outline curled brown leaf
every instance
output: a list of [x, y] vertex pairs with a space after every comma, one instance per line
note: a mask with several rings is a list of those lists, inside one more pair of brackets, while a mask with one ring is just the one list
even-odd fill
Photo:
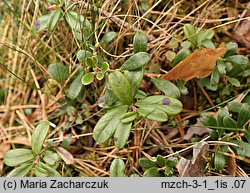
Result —
[[178, 64], [165, 75], [161, 78], [168, 80], [180, 80], [189, 81], [190, 79], [197, 78], [203, 78], [209, 76], [214, 68], [216, 64], [216, 60], [225, 54], [225, 53], [227, 49], [225, 46], [216, 49], [208, 48], [203, 48], [195, 51], [181, 62]]

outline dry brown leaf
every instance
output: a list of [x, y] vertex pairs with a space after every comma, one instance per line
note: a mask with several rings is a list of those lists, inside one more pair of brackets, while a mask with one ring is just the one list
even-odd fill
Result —
[[181, 62], [178, 64], [165, 75], [161, 78], [168, 80], [182, 80], [187, 81], [194, 78], [203, 78], [209, 76], [214, 68], [216, 64], [216, 60], [225, 54], [227, 48], [223, 46], [216, 49], [208, 48], [203, 48], [195, 51]]
[[69, 164], [74, 164], [75, 161], [74, 158], [70, 152], [65, 149], [61, 147], [57, 147], [56, 150], [56, 151], [66, 164], [71, 165]]
[[204, 126], [200, 121], [198, 118], [197, 123], [190, 127], [184, 137], [185, 140], [190, 140], [194, 135], [198, 135], [201, 136], [205, 134], [210, 132], [212, 130], [206, 127], [204, 127]]
[[208, 146], [207, 142], [198, 142], [193, 148], [193, 156], [192, 160], [187, 160], [187, 159], [182, 157], [179, 161], [176, 167], [177, 167], [181, 177], [194, 177], [203, 176], [203, 170], [206, 162], [205, 157], [207, 156], [209, 145]]

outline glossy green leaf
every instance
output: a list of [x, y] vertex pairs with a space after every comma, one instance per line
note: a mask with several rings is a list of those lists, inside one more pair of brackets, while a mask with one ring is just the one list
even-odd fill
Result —
[[120, 71], [116, 71], [113, 73], [109, 74], [108, 79], [109, 84], [117, 98], [121, 103], [126, 104], [131, 104], [133, 101], [133, 96], [132, 89], [130, 83], [126, 77]]
[[65, 81], [69, 76], [69, 71], [68, 67], [60, 63], [56, 63], [54, 64], [50, 64], [48, 68], [48, 72], [53, 78], [54, 79], [58, 81], [59, 82]]
[[231, 147], [236, 150], [236, 154], [242, 157], [245, 157], [250, 158], [250, 143], [247, 143], [240, 140], [230, 140], [230, 142], [234, 143], [240, 146], [239, 148], [234, 146]]
[[189, 24], [185, 24], [183, 28], [185, 36], [192, 44], [194, 46], [196, 46], [197, 42], [196, 30], [192, 27], [193, 26]]
[[247, 57], [240, 55], [232, 55], [234, 56], [230, 56], [226, 58], [225, 57], [226, 61], [239, 65], [247, 65], [249, 60], [248, 59]]
[[150, 59], [150, 55], [148, 53], [144, 52], [139, 52], [135, 54], [130, 57], [121, 67], [121, 69], [126, 70], [135, 70], [140, 68], [147, 64]]
[[82, 42], [88, 40], [88, 37], [89, 39], [92, 32], [92, 28], [91, 24], [88, 19], [81, 14], [75, 11], [67, 11], [65, 14], [65, 18], [67, 22], [73, 31], [77, 40]]
[[157, 177], [159, 175], [159, 171], [158, 167], [153, 167], [148, 169], [144, 172], [143, 176], [146, 177]]
[[92, 83], [94, 79], [94, 73], [92, 72], [88, 72], [90, 73], [87, 73], [83, 76], [81, 80], [83, 85], [88, 85]]
[[104, 103], [109, 106], [111, 106], [115, 104], [118, 100], [116, 96], [112, 90], [113, 89], [108, 88], [106, 91], [104, 99]]
[[82, 63], [84, 63], [86, 58], [91, 57], [92, 57], [92, 53], [86, 50], [79, 50], [77, 53], [77, 59]]
[[50, 13], [45, 15], [44, 15], [38, 18], [34, 23], [35, 31], [38, 32], [39, 32], [47, 28], [49, 19], [50, 17]]
[[143, 74], [144, 70], [142, 69], [136, 69], [138, 70], [131, 71], [125, 70], [124, 73], [125, 76], [129, 82], [132, 90], [132, 95], [135, 96], [135, 95], [138, 91], [141, 84], [143, 78]]
[[215, 152], [214, 157], [214, 165], [217, 170], [221, 170], [224, 169], [226, 162], [225, 156], [222, 154], [218, 152]]
[[201, 47], [210, 48], [215, 49], [216, 48], [213, 42], [214, 41], [209, 40], [205, 40], [201, 42]]
[[119, 106], [110, 110], [105, 114], [101, 117], [94, 128], [93, 134], [93, 138], [99, 143], [103, 143], [107, 141], [110, 137], [111, 138], [118, 126], [120, 122], [120, 118], [125, 114], [128, 108], [127, 104], [122, 106]]
[[102, 38], [100, 42], [102, 44], [107, 44], [111, 42], [115, 39], [116, 35], [117, 35], [116, 32], [107, 32]]
[[155, 167], [157, 167], [157, 164], [156, 163], [152, 161], [147, 158], [140, 158], [139, 161], [139, 165], [143, 170], [144, 171], [145, 171], [150, 168]]
[[40, 161], [38, 165], [43, 169], [47, 171], [49, 177], [61, 177], [60, 173], [51, 167], [47, 165]]
[[240, 85], [240, 82], [235, 78], [227, 77], [227, 80], [233, 85], [237, 87], [241, 86]]
[[200, 119], [201, 123], [205, 126], [212, 129], [216, 129], [214, 128], [217, 127], [217, 122], [215, 118], [207, 113], [204, 113]]
[[218, 70], [219, 69], [215, 68], [214, 69], [212, 72], [210, 80], [211, 85], [218, 85], [220, 79], [220, 75]]
[[182, 80], [178, 80], [177, 82], [177, 86], [179, 90], [182, 95], [187, 95], [188, 94], [188, 90], [186, 86], [185, 85], [186, 82]]
[[187, 40], [181, 43], [181, 47], [184, 48], [189, 49], [192, 45], [190, 41]]
[[48, 164], [52, 166], [55, 165], [59, 160], [60, 162], [60, 156], [56, 153], [50, 150], [46, 150], [42, 153], [42, 157], [44, 161]]
[[64, 138], [63, 139], [61, 146], [62, 147], [65, 149], [68, 149], [71, 143], [73, 138], [72, 139], [72, 134], [69, 134], [68, 137]]
[[72, 100], [77, 98], [82, 92], [83, 89], [84, 91], [84, 87], [82, 83], [82, 79], [83, 73], [80, 73], [73, 81], [70, 85], [67, 95], [71, 100], [72, 98]]
[[93, 61], [92, 57], [87, 57], [85, 60], [85, 64], [90, 67], [93, 68], [97, 67], [96, 66], [94, 62]]
[[242, 103], [232, 101], [228, 103], [227, 106], [229, 110], [229, 111], [237, 113], [239, 113], [242, 106]]
[[148, 40], [145, 34], [141, 32], [136, 32], [136, 34], [135, 34], [133, 39], [134, 53], [142, 52], [146, 52], [147, 50], [147, 48]]
[[36, 155], [31, 151], [33, 150], [20, 148], [19, 149], [15, 149], [9, 150], [9, 151], [5, 153], [4, 158], [4, 163], [9, 166], [16, 166], [22, 164], [22, 163], [30, 161], [34, 159]]
[[138, 113], [133, 111], [134, 112], [128, 112], [124, 114], [121, 118], [121, 122], [124, 123], [129, 123], [133, 121], [138, 115]]
[[219, 73], [219, 74], [223, 75], [226, 74], [226, 65], [224, 61], [220, 59], [219, 60], [218, 58], [216, 67]]
[[146, 97], [147, 97], [147, 95], [144, 91], [140, 90], [139, 89], [135, 96], [136, 99], [142, 99]]
[[32, 168], [34, 164], [33, 162], [26, 162], [28, 163], [24, 163], [22, 164], [18, 167], [12, 170], [7, 176], [8, 177], [23, 177], [27, 175], [30, 171]]
[[115, 158], [112, 162], [110, 167], [109, 176], [112, 177], [125, 177], [125, 173], [124, 175], [125, 170], [125, 166], [124, 161], [120, 158]]
[[48, 122], [44, 121], [40, 122], [34, 130], [34, 131], [31, 138], [31, 146], [34, 153], [37, 154], [40, 152], [44, 141], [50, 128], [50, 126]]
[[224, 56], [225, 58], [229, 56], [235, 55], [238, 49], [238, 44], [234, 42], [230, 42], [226, 44], [227, 48], [228, 48]]
[[217, 141], [219, 137], [218, 132], [217, 130], [211, 130], [210, 133], [210, 138], [215, 141]]
[[50, 13], [50, 16], [48, 22], [48, 29], [49, 31], [53, 31], [56, 25], [62, 14], [62, 10], [59, 8], [58, 8], [54, 10]]
[[176, 53], [172, 51], [167, 51], [166, 54], [165, 54], [169, 62], [172, 62], [176, 56]]
[[169, 97], [164, 95], [153, 95], [155, 96], [150, 96], [138, 101], [135, 105], [141, 108], [153, 108], [158, 109], [164, 112], [168, 115], [175, 115], [181, 112], [182, 110], [182, 103], [178, 100], [174, 98]]
[[38, 165], [36, 165], [34, 171], [35, 176], [38, 177], [48, 177], [48, 174], [47, 170], [46, 170], [42, 168]]
[[160, 167], [165, 167], [166, 161], [166, 160], [163, 156], [159, 155], [157, 155], [156, 162], [156, 164]]
[[207, 40], [211, 40], [213, 38], [214, 34], [214, 30], [207, 30], [205, 31], [200, 31], [197, 35], [197, 44], [200, 45], [203, 41]]
[[173, 66], [175, 66], [182, 61], [188, 56], [191, 54], [190, 50], [186, 48], [182, 48], [176, 55], [173, 61]]
[[98, 80], [102, 80], [104, 77], [104, 73], [102, 72], [98, 72], [96, 75], [96, 79]]
[[246, 104], [248, 103], [243, 103], [239, 112], [237, 121], [238, 125], [238, 127], [242, 127], [246, 122], [250, 120], [250, 105]]
[[180, 96], [180, 92], [177, 86], [175, 85], [171, 82], [167, 80], [159, 78], [151, 78], [154, 84], [159, 90], [163, 91], [165, 95], [175, 98], [179, 98]]
[[228, 128], [237, 128], [237, 122], [235, 120], [228, 116], [227, 116], [223, 118], [223, 125]]
[[153, 106], [143, 106], [138, 109], [137, 112], [144, 117], [151, 120], [162, 122], [164, 122], [168, 120], [168, 116], [165, 112], [161, 110], [156, 108], [152, 105]]
[[115, 131], [114, 136], [114, 142], [116, 147], [119, 148], [123, 148], [125, 145], [128, 139], [130, 132], [132, 124], [132, 122], [128, 123], [126, 123], [120, 122]]
[[246, 130], [244, 132], [244, 136], [247, 140], [249, 144], [250, 142], [250, 122], [248, 125], [248, 129], [247, 127]]
[[220, 108], [217, 113], [217, 125], [219, 129], [218, 130], [219, 137], [220, 136], [223, 134], [224, 130], [225, 129], [221, 129], [224, 127], [223, 121], [224, 117], [229, 116], [230, 116], [228, 110], [225, 108]]
[[103, 72], [107, 72], [105, 71], [109, 70], [109, 63], [107, 62], [103, 62], [103, 64], [102, 62], [100, 67], [102, 71]]

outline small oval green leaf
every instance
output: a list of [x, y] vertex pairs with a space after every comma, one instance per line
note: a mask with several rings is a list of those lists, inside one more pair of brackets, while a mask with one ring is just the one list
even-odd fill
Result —
[[138, 108], [137, 112], [144, 117], [151, 120], [162, 122], [164, 122], [168, 120], [168, 115], [163, 111], [154, 107], [155, 106], [143, 106], [139, 108]]
[[148, 169], [144, 172], [143, 176], [146, 177], [157, 177], [159, 173], [159, 171], [158, 167], [153, 167]]
[[217, 127], [217, 122], [215, 118], [207, 113], [204, 113], [200, 119], [201, 123], [205, 126], [209, 128], [214, 129]]
[[128, 123], [126, 123], [120, 122], [115, 131], [114, 136], [114, 142], [116, 147], [121, 149], [122, 148], [124, 147], [128, 139], [130, 132], [132, 124], [132, 122]]
[[226, 162], [225, 156], [222, 154], [218, 152], [215, 152], [214, 157], [214, 165], [217, 170], [221, 170], [224, 169]]
[[121, 158], [117, 158], [113, 160], [110, 167], [109, 176], [112, 177], [125, 177], [124, 170], [125, 172], [125, 166], [124, 162]]
[[102, 72], [105, 72], [109, 70], [109, 63], [108, 62], [105, 62], [101, 63], [100, 69], [101, 67]]
[[138, 113], [136, 112], [128, 112], [126, 113], [122, 116], [120, 120], [121, 120], [122, 123], [129, 123], [133, 121], [138, 115]]
[[101, 117], [94, 128], [93, 134], [93, 138], [100, 144], [105, 142], [110, 138], [111, 138], [114, 133], [120, 122], [120, 118], [125, 114], [128, 108], [128, 106], [127, 105], [123, 105], [112, 109], [110, 110], [105, 114]]
[[191, 54], [190, 50], [186, 48], [182, 48], [176, 55], [173, 61], [173, 66], [175, 66], [182, 61], [188, 56]]
[[223, 123], [225, 127], [230, 128], [237, 128], [237, 122], [235, 120], [228, 116], [227, 116], [223, 118]]
[[34, 153], [37, 154], [40, 152], [44, 141], [46, 137], [50, 127], [49, 123], [45, 121], [41, 121], [43, 122], [40, 122], [34, 130], [34, 131], [31, 138], [31, 146]]
[[225, 54], [224, 55], [225, 58], [229, 56], [235, 55], [238, 49], [238, 44], [234, 42], [230, 42], [226, 44], [227, 48], [227, 50]]
[[29, 149], [24, 149], [21, 148], [17, 149], [9, 150], [9, 151], [5, 153], [4, 158], [4, 163], [9, 166], [16, 166], [28, 161], [30, 161], [34, 159], [36, 155]]
[[92, 53], [86, 50], [79, 50], [77, 53], [77, 59], [82, 63], [84, 63], [86, 58], [91, 57], [92, 57]]
[[88, 85], [92, 83], [94, 79], [94, 73], [92, 72], [88, 72], [90, 73], [86, 73], [82, 78], [82, 80], [81, 80], [83, 85]]
[[135, 54], [128, 59], [121, 67], [121, 69], [126, 70], [135, 70], [140, 68], [146, 64], [147, 64], [150, 59], [150, 55], [148, 53], [144, 52], [139, 52]]
[[242, 105], [243, 104], [238, 102], [232, 101], [228, 103], [227, 106], [229, 110], [230, 111], [235, 113], [239, 113], [242, 106]]
[[53, 31], [56, 25], [62, 14], [62, 12], [60, 8], [58, 8], [54, 10], [50, 13], [50, 16], [48, 22], [48, 29], [49, 31]]
[[171, 82], [167, 80], [158, 78], [151, 78], [154, 84], [159, 90], [163, 91], [165, 95], [175, 98], [179, 98], [180, 96], [180, 92], [177, 86], [175, 85]]
[[65, 81], [69, 76], [69, 68], [66, 66], [60, 63], [56, 63], [54, 64], [50, 64], [48, 68], [48, 72], [53, 78], [54, 79], [58, 81], [59, 82]]
[[61, 177], [60, 173], [56, 171], [56, 170], [40, 161], [38, 164], [39, 166], [40, 167], [45, 170], [47, 171], [49, 177]]
[[166, 163], [166, 161], [164, 157], [160, 155], [157, 155], [156, 162], [159, 167], [165, 167]]
[[116, 32], [109, 32], [107, 33], [103, 36], [103, 37], [100, 42], [102, 44], [107, 44], [111, 42], [115, 39], [116, 35], [117, 35]]
[[52, 151], [48, 150], [46, 150], [42, 153], [42, 157], [44, 161], [48, 164], [52, 166], [55, 165], [59, 160], [60, 162], [60, 156], [56, 153]]
[[130, 84], [130, 86], [132, 90], [132, 95], [135, 96], [135, 95], [138, 91], [141, 84], [143, 77], [143, 75], [144, 71], [142, 67], [141, 69], [139, 69], [132, 71], [125, 70], [124, 73], [125, 77], [126, 77]]
[[104, 73], [102, 72], [98, 72], [96, 75], [96, 79], [98, 80], [102, 80], [104, 77]]
[[243, 103], [239, 112], [237, 121], [238, 127], [242, 127], [246, 122], [250, 120], [250, 105], [246, 104], [248, 103]]
[[32, 168], [34, 164], [33, 162], [27, 162], [29, 163], [24, 163], [22, 164], [18, 167], [12, 170], [7, 176], [8, 177], [23, 177], [27, 175], [30, 171]]
[[83, 73], [81, 73], [78, 75], [77, 76], [70, 85], [67, 95], [71, 100], [72, 98], [72, 100], [77, 98], [82, 92], [83, 89], [84, 91], [84, 87], [81, 81], [82, 81], [82, 79]]
[[240, 87], [240, 83], [236, 78], [232, 78], [227, 76], [227, 80], [233, 85], [237, 87]]
[[130, 84], [128, 80], [121, 72], [116, 70], [114, 73], [109, 74], [108, 79], [109, 84], [117, 98], [121, 103], [126, 104], [130, 104], [133, 102], [133, 98], [132, 89]]
[[[141, 108], [153, 108], [158, 109], [164, 112], [168, 115], [175, 115], [181, 112], [182, 110], [182, 103], [178, 100], [174, 98], [169, 97], [164, 95], [153, 95], [155, 96], [150, 96], [140, 100], [136, 103], [134, 104], [137, 106]], [[166, 99], [170, 101], [169, 102], [168, 104], [165, 103]]]
[[196, 46], [197, 42], [196, 30], [192, 27], [193, 26], [189, 24], [185, 24], [183, 28], [185, 36], [192, 44], [194, 46]]
[[134, 53], [142, 52], [146, 52], [147, 50], [148, 39], [147, 39], [146, 35], [142, 32], [136, 32], [136, 33], [133, 39]]
[[139, 161], [139, 165], [143, 170], [144, 171], [145, 171], [150, 168], [155, 167], [157, 167], [157, 164], [156, 163], [152, 161], [147, 158], [140, 158]]
[[239, 65], [247, 65], [249, 60], [248, 59], [247, 57], [240, 55], [232, 55], [234, 56], [230, 56], [226, 58], [225, 57], [226, 61]]

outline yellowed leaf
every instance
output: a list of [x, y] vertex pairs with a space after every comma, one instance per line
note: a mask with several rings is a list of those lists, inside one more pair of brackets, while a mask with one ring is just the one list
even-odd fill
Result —
[[214, 68], [216, 64], [216, 60], [225, 54], [227, 48], [223, 46], [216, 49], [208, 48], [203, 48], [195, 51], [181, 62], [178, 64], [165, 75], [161, 78], [168, 80], [182, 80], [187, 81], [193, 78], [203, 78], [209, 76]]

